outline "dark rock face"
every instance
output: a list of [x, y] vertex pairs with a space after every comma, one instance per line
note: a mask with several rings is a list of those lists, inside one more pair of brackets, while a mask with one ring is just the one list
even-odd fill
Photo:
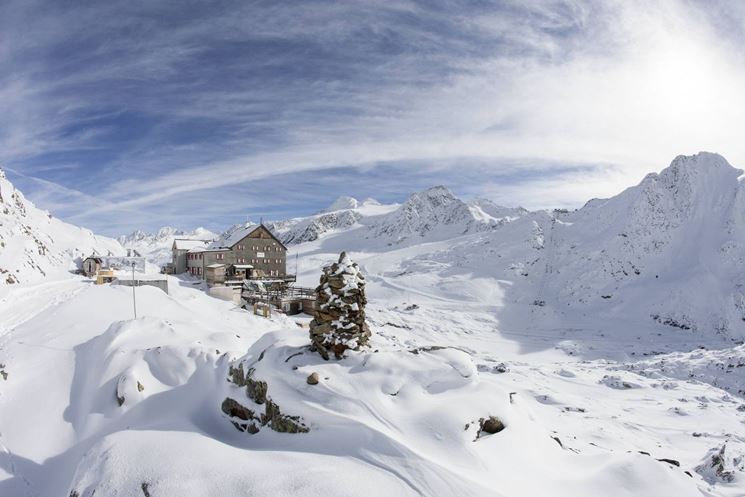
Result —
[[365, 306], [367, 302], [365, 294], [365, 280], [358, 267], [343, 251], [337, 262], [324, 268], [319, 285], [316, 289], [318, 308], [310, 327], [311, 349], [318, 351], [324, 359], [328, 359], [332, 352], [336, 358], [342, 358], [347, 349], [357, 350], [361, 347], [367, 345], [371, 334], [365, 320]]
[[489, 418], [482, 418], [479, 420], [480, 428], [480, 432], [490, 434], [494, 434], [500, 432], [506, 428], [502, 421], [498, 418], [494, 416], [490, 416]]
[[254, 412], [242, 405], [237, 401], [233, 399], [228, 397], [223, 402], [221, 408], [222, 411], [229, 416], [237, 418], [244, 420], [249, 420], [254, 418]]
[[222, 402], [221, 409], [230, 419], [233, 425], [240, 431], [247, 432], [253, 434], [258, 433], [262, 427], [267, 427], [277, 432], [288, 433], [307, 433], [309, 429], [299, 416], [293, 416], [282, 413], [280, 407], [268, 395], [269, 388], [267, 382], [254, 379], [253, 375], [255, 370], [251, 367], [245, 374], [242, 362], [236, 367], [229, 367], [228, 380], [237, 385], [245, 388], [246, 397], [252, 401], [258, 406], [264, 406], [264, 412], [260, 414], [232, 398], [228, 397]]

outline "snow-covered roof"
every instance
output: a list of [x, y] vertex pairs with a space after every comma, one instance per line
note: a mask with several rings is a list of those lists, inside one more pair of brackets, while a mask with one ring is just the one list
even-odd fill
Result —
[[229, 251], [229, 248], [222, 247], [214, 248], [200, 247], [196, 247], [187, 251], [189, 253], [213, 252], [224, 252]]
[[205, 267], [212, 269], [220, 268], [225, 266], [225, 264], [215, 263], [213, 264], [208, 265]]
[[243, 264], [237, 264], [233, 266], [235, 267], [233, 268], [240, 269], [251, 269], [255, 267], [253, 265]]
[[208, 241], [201, 240], [185, 239], [174, 239], [174, 246], [176, 250], [189, 250], [200, 247], [204, 247]]
[[208, 247], [211, 249], [227, 249], [233, 246], [250, 234], [263, 227], [280, 245], [284, 247], [284, 245], [265, 225], [260, 225], [250, 224], [236, 229], [226, 238], [221, 239], [214, 242]]

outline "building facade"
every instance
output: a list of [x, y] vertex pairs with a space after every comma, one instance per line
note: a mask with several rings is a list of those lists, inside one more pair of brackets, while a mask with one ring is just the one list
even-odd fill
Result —
[[172, 245], [172, 259], [173, 271], [176, 275], [187, 271], [187, 259], [186, 255], [188, 251], [197, 248], [205, 248], [209, 242], [204, 240], [182, 239], [175, 239]]
[[[185, 272], [206, 280], [207, 268], [217, 265], [225, 265], [225, 280], [262, 279], [282, 278], [286, 276], [286, 263], [287, 247], [263, 225], [238, 230], [227, 239], [220, 242], [216, 242], [207, 247], [194, 247], [185, 252]], [[176, 265], [178, 273], [177, 259], [173, 261]], [[174, 249], [174, 259], [177, 253]]]

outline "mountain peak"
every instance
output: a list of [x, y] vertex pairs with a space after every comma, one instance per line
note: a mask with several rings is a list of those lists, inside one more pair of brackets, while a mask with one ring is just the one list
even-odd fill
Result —
[[356, 209], [359, 205], [358, 200], [353, 197], [349, 196], [340, 196], [328, 207], [321, 212], [327, 213], [341, 210]]
[[671, 184], [678, 183], [682, 180], [690, 179], [694, 177], [701, 177], [722, 174], [728, 177], [742, 174], [742, 171], [733, 167], [724, 157], [716, 153], [704, 152], [700, 152], [696, 154], [688, 156], [684, 155], [680, 155], [675, 158], [668, 167], [661, 171], [658, 177], [667, 183]]
[[703, 203], [707, 205], [718, 198], [725, 192], [729, 191], [730, 187], [743, 172], [729, 164], [725, 158], [718, 154], [706, 152], [701, 152], [691, 156], [682, 155], [675, 158], [668, 167], [661, 171], [659, 175], [650, 175], [644, 180], [657, 182], [663, 187], [671, 191], [677, 196], [682, 196], [680, 200], [687, 204]]
[[427, 208], [439, 208], [443, 206], [447, 206], [453, 204], [465, 204], [459, 199], [446, 187], [441, 185], [437, 185], [411, 195], [403, 205], [404, 208], [413, 208], [418, 210], [422, 209], [426, 204]]
[[420, 195], [432, 196], [435, 195], [443, 196], [447, 196], [455, 198], [454, 194], [444, 185], [435, 185], [420, 192]]

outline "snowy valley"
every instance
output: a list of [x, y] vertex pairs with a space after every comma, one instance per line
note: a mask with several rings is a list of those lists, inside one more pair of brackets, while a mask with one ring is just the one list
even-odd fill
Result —
[[[306, 217], [264, 223], [288, 248], [287, 271], [296, 272], [299, 285], [316, 287], [322, 269], [346, 251], [365, 278], [370, 346], [327, 361], [309, 349], [308, 322], [275, 312], [267, 319], [207, 294], [204, 282], [186, 274], [168, 276], [169, 294], [152, 287], [137, 287], [138, 319], [132, 319], [132, 288], [97, 284], [73, 272], [84, 256], [137, 249], [155, 266], [169, 261], [173, 239], [225, 240], [246, 224], [235, 225], [219, 235], [203, 229], [186, 232], [167, 227], [152, 235], [138, 231], [114, 241], [62, 222], [35, 207], [0, 174], [0, 496], [262, 496], [266, 495], [571, 496], [742, 496], [745, 483], [745, 175], [717, 154], [678, 157], [668, 167], [610, 199], [594, 199], [578, 210], [533, 211], [497, 205], [486, 199], [461, 200], [442, 185], [413, 194], [399, 205], [342, 196], [327, 209]], [[492, 418], [499, 421], [499, 429], [487, 429]]]

